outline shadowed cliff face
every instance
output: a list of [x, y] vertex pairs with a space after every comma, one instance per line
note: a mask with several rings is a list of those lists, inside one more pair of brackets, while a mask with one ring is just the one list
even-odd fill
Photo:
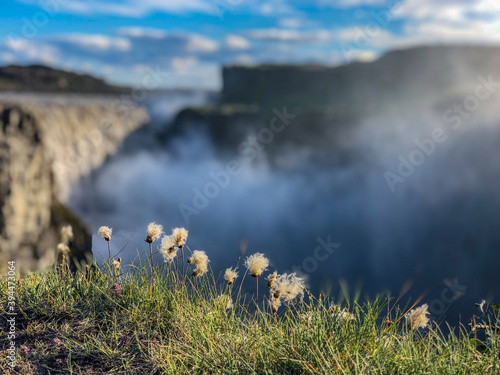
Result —
[[113, 154], [127, 135], [148, 121], [147, 113], [139, 107], [130, 108], [125, 117], [113, 98], [92, 98], [0, 94], [0, 107], [0, 256], [5, 261], [18, 260], [19, 269], [30, 270], [39, 269], [53, 264], [56, 246], [59, 241], [59, 230], [62, 225], [71, 224], [76, 235], [71, 246], [74, 255], [81, 260], [92, 247], [88, 229], [63, 205], [72, 187], [79, 178], [101, 165], [109, 154]]
[[234, 103], [257, 104], [262, 107], [279, 105], [315, 107], [331, 109], [337, 107], [342, 110], [359, 115], [378, 115], [382, 106], [386, 110], [397, 109], [400, 104], [409, 104], [412, 100], [420, 102], [440, 96], [447, 96], [451, 94], [450, 90], [460, 89], [461, 84], [475, 80], [478, 74], [490, 74], [499, 71], [500, 57], [500, 49], [495, 47], [473, 46], [436, 46], [389, 52], [376, 61], [369, 63], [354, 63], [336, 67], [306, 66], [271, 66], [249, 67], [232, 66], [224, 68], [222, 98], [225, 103]]

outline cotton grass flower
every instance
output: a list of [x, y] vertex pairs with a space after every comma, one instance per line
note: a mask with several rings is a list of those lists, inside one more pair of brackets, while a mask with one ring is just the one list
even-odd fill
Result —
[[232, 308], [233, 307], [233, 303], [232, 299], [229, 295], [225, 295], [219, 295], [217, 299], [217, 301], [218, 305], [225, 309], [223, 310], [228, 310]]
[[303, 298], [304, 293], [305, 285], [304, 279], [299, 277], [294, 273], [286, 274], [278, 275], [274, 278], [270, 292], [271, 297], [269, 303], [273, 313], [277, 312], [282, 303], [282, 300], [289, 305], [298, 297]]
[[70, 249], [67, 245], [63, 243], [59, 243], [57, 246], [57, 264], [61, 266], [68, 271], [69, 271], [69, 266], [70, 258], [69, 260]]
[[196, 267], [193, 271], [192, 276], [197, 277], [203, 276], [208, 270], [208, 265], [209, 261], [208, 257], [204, 251], [196, 250], [192, 253], [192, 256], [187, 259], [188, 264], [192, 264]]
[[68, 245], [70, 241], [74, 238], [73, 230], [71, 225], [66, 225], [61, 228], [61, 242], [66, 245]]
[[160, 237], [163, 233], [163, 226], [155, 223], [156, 222], [153, 222], [148, 225], [147, 230], [147, 235], [145, 240], [146, 242], [151, 244], [152, 243], [156, 240], [160, 238]]
[[147, 235], [145, 241], [149, 244], [150, 248], [150, 256], [152, 257], [153, 253], [152, 252], [152, 244], [154, 241], [159, 239], [163, 233], [163, 226], [155, 223], [156, 222], [153, 222], [148, 225], [147, 230]]
[[348, 309], [344, 307], [343, 310], [340, 306], [333, 304], [330, 306], [330, 310], [332, 318], [336, 319], [339, 321], [346, 323], [352, 321], [356, 319], [354, 315], [348, 311]]
[[269, 260], [261, 253], [256, 253], [246, 258], [244, 265], [250, 273], [252, 277], [256, 277], [256, 298], [258, 301], [258, 279], [267, 268], [269, 264]]
[[311, 311], [307, 311], [304, 313], [299, 315], [299, 316], [303, 322], [309, 325], [312, 324], [314, 316], [313, 312]]
[[235, 280], [238, 276], [238, 274], [235, 269], [234, 271], [232, 268], [227, 268], [229, 269], [226, 269], [224, 274], [224, 278], [226, 281], [228, 286], [233, 284]]
[[164, 262], [169, 263], [173, 261], [177, 255], [177, 252], [176, 243], [172, 236], [164, 236], [162, 239], [161, 243], [158, 247], [158, 249], [162, 255], [164, 259]]
[[257, 253], [246, 258], [244, 265], [249, 271], [252, 277], [256, 277], [257, 278], [261, 276], [264, 271], [266, 271], [269, 264], [269, 260], [263, 255], [265, 254]]
[[98, 235], [104, 239], [109, 242], [111, 239], [112, 232], [112, 228], [105, 226], [101, 226], [98, 231]]
[[57, 249], [60, 253], [65, 254], [65, 255], [70, 253], [70, 249], [67, 245], [63, 243], [59, 243], [57, 246]]
[[108, 259], [112, 258], [111, 257], [110, 250], [110, 243], [112, 232], [112, 228], [105, 226], [101, 226], [98, 231], [98, 235], [107, 241], [108, 249]]
[[188, 231], [184, 228], [174, 228], [171, 235], [177, 247], [181, 249], [182, 267], [182, 274], [183, 280], [185, 276], [184, 255], [184, 247], [186, 243], [188, 235]]
[[121, 267], [122, 259], [120, 258], [116, 259], [118, 260], [113, 260], [112, 265], [113, 269], [117, 271], [119, 273], [121, 269]]
[[188, 231], [184, 228], [174, 228], [172, 232], [172, 237], [176, 244], [176, 246], [182, 249], [184, 246], [187, 240], [188, 235]]
[[272, 296], [269, 301], [269, 304], [271, 308], [273, 313], [276, 314], [276, 313], [281, 305], [281, 298], [277, 297], [276, 299], [274, 296]]
[[273, 287], [271, 291], [273, 298], [279, 298], [284, 300], [287, 304], [291, 304], [296, 298], [300, 296], [302, 298], [304, 294], [305, 284], [304, 279], [299, 277], [295, 273], [287, 274], [286, 273], [281, 275], [277, 276]]
[[428, 304], [423, 305], [410, 311], [406, 316], [407, 325], [408, 329], [412, 330], [420, 328], [424, 328], [428, 326], [429, 322], [429, 318], [426, 316], [429, 314], [428, 309]]
[[267, 287], [270, 291], [272, 289], [276, 280], [277, 276], [277, 271], [275, 271], [275, 272], [269, 275], [266, 280], [267, 282]]

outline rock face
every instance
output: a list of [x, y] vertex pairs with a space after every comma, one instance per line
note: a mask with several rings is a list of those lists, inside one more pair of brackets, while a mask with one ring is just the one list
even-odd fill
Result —
[[500, 48], [480, 46], [435, 46], [414, 48], [389, 52], [376, 61], [368, 63], [353, 63], [336, 67], [310, 66], [270, 66], [266, 65], [254, 67], [228, 66], [223, 69], [223, 81], [222, 100], [227, 103], [245, 103], [265, 105], [336, 106], [354, 107], [366, 111], [375, 111], [379, 105], [389, 105], [396, 102], [401, 98], [417, 98], [421, 100], [427, 95], [434, 97], [448, 94], [450, 89], [456, 88], [458, 82], [477, 81], [478, 75], [493, 74], [494, 78], [498, 78], [500, 59]]
[[[249, 136], [264, 134], [270, 126], [277, 113], [291, 113], [294, 117], [283, 132], [276, 132], [265, 152], [274, 161], [272, 153], [278, 156], [289, 149], [307, 158], [319, 158], [317, 161], [337, 165], [347, 163], [352, 155], [351, 135], [355, 134], [356, 126], [367, 119], [377, 118], [381, 113], [390, 114], [394, 118], [403, 117], [419, 108], [436, 107], [442, 112], [474, 91], [480, 82], [491, 81], [495, 90], [500, 79], [500, 48], [479, 46], [436, 46], [414, 48], [389, 52], [376, 61], [365, 63], [353, 63], [336, 67], [315, 66], [269, 65], [247, 67], [239, 66], [228, 66], [223, 69], [223, 86], [219, 103], [209, 108], [189, 108], [179, 113], [172, 128], [173, 132], [180, 133], [193, 126], [205, 128], [219, 147], [237, 153], [239, 144]], [[315, 151], [309, 155], [300, 151], [303, 145], [314, 146]], [[260, 141], [267, 146], [265, 138]]]
[[[253, 159], [253, 149], [263, 151], [258, 153], [260, 158], [265, 158], [269, 165], [283, 170], [292, 167], [301, 160], [308, 160], [338, 166], [344, 165], [349, 162], [351, 158], [358, 157], [350, 146], [350, 136], [356, 122], [356, 118], [347, 113], [334, 108], [330, 111], [316, 111], [310, 108], [279, 106], [272, 108], [262, 108], [258, 106], [221, 104], [210, 108], [188, 108], [180, 111], [165, 138], [174, 137], [188, 132], [193, 128], [200, 128], [205, 131], [219, 156], [231, 158], [246, 157]], [[293, 158], [282, 156], [294, 154]]]
[[72, 186], [77, 180], [102, 164], [108, 155], [113, 154], [127, 135], [148, 121], [147, 111], [140, 107], [123, 108], [114, 98], [104, 97], [99, 98], [20, 95], [15, 96], [2, 94], [0, 98], [0, 261], [17, 260], [18, 269], [31, 270], [41, 269], [53, 264], [61, 225], [72, 224], [75, 236], [70, 246], [73, 255], [78, 259], [83, 260], [91, 248], [91, 238], [87, 229], [64, 205]]

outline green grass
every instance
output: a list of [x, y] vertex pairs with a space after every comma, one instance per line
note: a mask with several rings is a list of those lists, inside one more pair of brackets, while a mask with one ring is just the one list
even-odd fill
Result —
[[[165, 264], [158, 267], [134, 266], [118, 277], [106, 265], [71, 274], [54, 271], [27, 275], [16, 288], [16, 302], [19, 308], [16, 323], [18, 335], [16, 339], [17, 355], [16, 367], [12, 370], [3, 354], [0, 360], [0, 370], [6, 374], [302, 374], [500, 374], [500, 347], [498, 337], [488, 328], [482, 342], [474, 338], [463, 326], [445, 335], [435, 326], [420, 331], [408, 331], [403, 311], [381, 298], [369, 303], [345, 306], [356, 319], [343, 319], [341, 314], [333, 314], [329, 299], [310, 295], [290, 306], [282, 306], [275, 315], [266, 304], [267, 297], [265, 281], [261, 280], [261, 298], [257, 308], [253, 297], [241, 295], [241, 284], [252, 286], [254, 281], [247, 274], [228, 287], [219, 275], [211, 273], [197, 279], [178, 277], [174, 269]], [[8, 328], [3, 318], [0, 327], [1, 349], [5, 354]], [[6, 280], [2, 279], [0, 298], [4, 317], [7, 297]], [[223, 294], [231, 297], [235, 305], [228, 310], [218, 297]], [[121, 294], [111, 290], [114, 283], [120, 284]], [[389, 310], [393, 325], [384, 324]], [[61, 340], [58, 346], [53, 339]]]

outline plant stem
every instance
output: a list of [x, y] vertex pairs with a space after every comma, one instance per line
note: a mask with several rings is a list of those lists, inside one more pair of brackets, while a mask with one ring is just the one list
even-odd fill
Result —
[[258, 303], [258, 277], [254, 278], [256, 279], [256, 300]]
[[184, 254], [183, 247], [181, 247], [182, 263], [182, 278], [184, 281], [185, 275], [185, 271], [184, 266], [185, 268], [184, 261]]
[[108, 247], [108, 252], [109, 256], [108, 257], [108, 261], [111, 257], [110, 248], [110, 241], [107, 241]]

